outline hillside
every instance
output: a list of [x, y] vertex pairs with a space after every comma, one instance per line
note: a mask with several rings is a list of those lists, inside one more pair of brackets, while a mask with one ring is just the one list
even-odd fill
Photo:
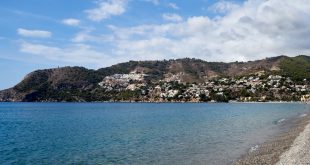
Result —
[[[184, 59], [157, 61], [132, 61], [115, 65], [109, 67], [96, 70], [91, 70], [81, 67], [68, 67], [40, 70], [35, 71], [27, 75], [22, 81], [12, 88], [0, 92], [0, 101], [89, 101], [134, 100], [142, 97], [143, 92], [149, 92], [148, 88], [153, 89], [157, 85], [166, 82], [178, 82], [178, 84], [196, 84], [203, 83], [210, 80], [216, 80], [227, 76], [231, 78], [264, 73], [264, 75], [277, 74], [291, 78], [295, 81], [310, 80], [310, 56], [305, 56], [289, 57], [283, 56], [279, 56], [256, 61], [224, 63], [218, 62], [209, 62], [197, 59]], [[125, 73], [126, 79], [122, 78], [116, 79], [113, 75], [120, 75]], [[140, 79], [131, 78], [130, 76], [140, 76]], [[151, 100], [158, 96], [152, 96], [150, 93]]]

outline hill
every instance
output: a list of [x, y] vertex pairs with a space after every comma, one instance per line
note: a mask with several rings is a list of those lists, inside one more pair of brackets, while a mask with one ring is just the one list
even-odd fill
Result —
[[[310, 56], [304, 56], [289, 57], [285, 56], [277, 56], [279, 57], [268, 58], [261, 60], [245, 62], [234, 62], [230, 63], [214, 62], [209, 62], [197, 59], [189, 59], [189, 58], [173, 60], [153, 61], [132, 61], [115, 65], [109, 67], [96, 70], [91, 70], [81, 67], [68, 67], [40, 70], [35, 71], [27, 75], [22, 81], [12, 88], [6, 90], [0, 91], [0, 101], [91, 101], [132, 100], [143, 97], [141, 92], [149, 92], [148, 88], [153, 89], [158, 85], [167, 82], [178, 82], [179, 85], [204, 83], [210, 80], [217, 80], [224, 77], [234, 78], [251, 75], [260, 74], [268, 75], [277, 74], [282, 76], [289, 77], [295, 81], [310, 80]], [[158, 97], [149, 95], [149, 97]]]

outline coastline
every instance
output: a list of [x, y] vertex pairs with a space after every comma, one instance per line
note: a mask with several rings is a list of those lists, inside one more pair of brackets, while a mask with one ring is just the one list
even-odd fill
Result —
[[305, 164], [309, 164], [310, 158], [310, 146], [309, 142], [310, 134], [310, 124], [307, 124], [303, 132], [301, 132], [297, 138], [294, 141], [290, 149], [282, 154], [279, 161], [276, 165], [294, 165]]
[[23, 102], [24, 101], [0, 101], [0, 103], [156, 103], [160, 104], [167, 103], [196, 103], [200, 104], [201, 103], [216, 104], [220, 103], [235, 104], [275, 104], [310, 104], [310, 102], [294, 101], [276, 101], [258, 102], [242, 102], [238, 101], [220, 102], [214, 102], [210, 101], [206, 102], [200, 101], [94, 101], [90, 102], [84, 101], [77, 102], [65, 101], [43, 101], [31, 102], [27, 101]]
[[[304, 147], [303, 151], [307, 150], [308, 152], [310, 149], [310, 147], [308, 148], [305, 147], [305, 141], [310, 138], [310, 114], [309, 113], [302, 115], [292, 121], [290, 127], [285, 131], [274, 138], [258, 146], [254, 146], [254, 150], [250, 151], [244, 155], [239, 159], [232, 164], [235, 165], [258, 165], [267, 164], [274, 165], [272, 164], [281, 165], [287, 164], [289, 165], [293, 165], [300, 160], [303, 156], [299, 151]], [[305, 160], [310, 159], [310, 157], [304, 158]]]

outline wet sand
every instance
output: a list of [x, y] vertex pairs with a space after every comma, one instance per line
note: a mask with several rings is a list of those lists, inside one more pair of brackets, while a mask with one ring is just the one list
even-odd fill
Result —
[[232, 164], [235, 165], [275, 165], [273, 164], [282, 165], [299, 165], [310, 164], [310, 152], [309, 154], [310, 146], [310, 116], [309, 114], [306, 116], [300, 116], [300, 118], [292, 121], [290, 128], [286, 131], [275, 138], [265, 143], [260, 145], [257, 150], [250, 152], [237, 161]]

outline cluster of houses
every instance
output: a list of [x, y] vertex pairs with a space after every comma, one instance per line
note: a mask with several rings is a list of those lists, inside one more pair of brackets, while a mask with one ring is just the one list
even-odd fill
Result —
[[134, 91], [138, 90], [140, 91], [142, 100], [147, 101], [187, 101], [198, 102], [202, 99], [213, 101], [218, 101], [214, 99], [220, 97], [225, 97], [230, 100], [245, 102], [252, 101], [290, 101], [288, 100], [296, 101], [297, 98], [300, 101], [310, 101], [310, 88], [309, 83], [307, 80], [297, 83], [292, 81], [291, 78], [278, 75], [261, 76], [261, 75], [238, 77], [240, 78], [222, 78], [210, 80], [207, 80], [203, 83], [192, 83], [194, 84], [182, 83], [180, 77], [180, 73], [165, 79], [155, 84], [147, 84], [144, 79], [148, 75], [137, 73], [131, 73], [129, 74], [116, 74], [111, 76], [107, 76], [103, 81], [99, 83], [100, 86], [108, 91], [115, 90], [120, 92], [126, 90]]
[[103, 81], [98, 84], [100, 86], [108, 91], [116, 90], [120, 91], [125, 90], [135, 90], [147, 85], [144, 82], [144, 77], [147, 75], [143, 74], [135, 73], [131, 73], [129, 74], [115, 74], [104, 78]]

